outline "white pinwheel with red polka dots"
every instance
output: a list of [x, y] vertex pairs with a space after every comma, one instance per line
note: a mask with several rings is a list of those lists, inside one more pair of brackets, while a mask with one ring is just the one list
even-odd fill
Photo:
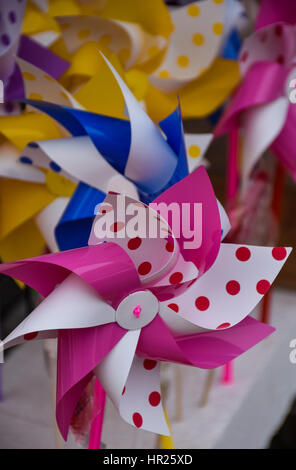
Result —
[[[199, 169], [169, 189], [155, 200], [158, 211], [131, 198], [110, 192], [99, 208], [87, 247], [1, 265], [0, 272], [22, 280], [44, 294], [45, 300], [4, 340], [5, 348], [26, 340], [58, 337], [57, 419], [62, 435], [66, 438], [72, 415], [80, 396], [91, 377], [95, 375], [118, 410], [122, 418], [133, 426], [162, 434], [169, 434], [161, 404], [159, 361], [176, 362], [203, 368], [216, 368], [241, 354], [272, 332], [274, 328], [247, 317], [266, 292], [286, 260], [290, 249], [240, 246], [221, 243], [221, 221], [227, 219], [217, 202], [204, 167]], [[183, 205], [189, 202], [203, 204], [202, 217], [193, 229], [202, 231], [201, 245], [197, 248], [186, 248], [181, 222], [184, 215], [192, 214]], [[172, 201], [180, 212], [180, 226], [170, 225], [169, 216], [163, 208]], [[157, 237], [147, 236], [155, 225], [157, 226]], [[227, 223], [223, 223], [222, 229], [227, 230]]]
[[249, 314], [266, 293], [285, 262], [291, 249], [282, 247], [269, 247], [243, 246], [227, 243], [221, 243], [217, 258], [209, 270], [200, 277], [196, 265], [189, 261], [185, 261], [179, 249], [178, 239], [174, 235], [166, 221], [158, 215], [153, 215], [154, 210], [125, 196], [125, 203], [134, 215], [133, 207], [141, 206], [145, 220], [145, 227], [149, 227], [149, 216], [158, 220], [160, 224], [160, 230], [166, 232], [170, 238], [144, 238], [137, 237], [130, 239], [125, 231], [132, 216], [128, 217], [125, 222], [117, 220], [117, 199], [123, 197], [110, 192], [99, 210], [97, 221], [108, 208], [108, 213], [112, 215], [112, 223], [104, 238], [97, 238], [95, 231], [95, 223], [89, 242], [92, 246], [103, 240], [108, 240], [120, 245], [128, 253], [138, 270], [142, 283], [146, 286], [152, 286], [154, 290], [169, 285], [181, 290], [181, 294], [176, 297], [173, 302], [169, 299], [162, 303], [168, 307], [181, 317], [204, 329], [219, 329], [231, 327], [238, 323]]

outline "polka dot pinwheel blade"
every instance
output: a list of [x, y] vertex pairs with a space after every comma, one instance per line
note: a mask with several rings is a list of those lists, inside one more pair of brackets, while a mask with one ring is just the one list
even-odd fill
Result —
[[[41, 339], [51, 337], [57, 337], [57, 331], [62, 329], [92, 327], [113, 322], [115, 318], [115, 313], [112, 307], [102, 300], [91, 286], [74, 274], [72, 274], [56, 288], [52, 294], [48, 297], [6, 338], [4, 343], [6, 347], [10, 347], [16, 344], [33, 339]], [[65, 311], [71, 311], [71, 316], [65, 315]], [[52, 315], [47, 315], [50, 310]]]
[[209, 146], [212, 139], [212, 134], [185, 134], [185, 141], [187, 153], [187, 159], [189, 172], [194, 171], [197, 167], [201, 165], [205, 165], [206, 163], [203, 157], [207, 150]]
[[278, 23], [277, 24], [271, 25], [256, 31], [244, 41], [240, 54], [239, 60], [240, 66], [243, 76], [245, 76], [250, 67], [256, 63], [262, 61], [278, 63], [281, 65], [289, 65], [294, 57], [294, 27], [290, 25]]
[[50, 75], [39, 68], [20, 58], [17, 58], [17, 62], [20, 67], [25, 87], [25, 97], [32, 100], [48, 101], [54, 103], [79, 109], [81, 109], [81, 106], [69, 92], [53, 78]]
[[[281, 269], [291, 251], [291, 248], [274, 248], [251, 246], [242, 246], [231, 244], [222, 244], [217, 258], [211, 269], [194, 283], [186, 292], [174, 300], [173, 310], [179, 315], [194, 324], [206, 329], [218, 330], [232, 327], [243, 320], [246, 316], [250, 314], [268, 290]], [[166, 300], [165, 305], [169, 306], [171, 302]]]
[[[126, 251], [133, 261], [142, 282], [147, 283], [157, 281], [167, 273], [174, 257], [177, 256], [176, 247], [169, 227], [165, 220], [161, 219], [157, 213], [144, 204], [123, 195], [110, 192], [100, 207], [94, 223], [89, 242], [90, 245], [95, 245], [104, 241], [111, 241], [117, 244]], [[136, 213], [143, 226], [143, 233], [134, 236], [129, 230], [133, 217]], [[155, 233], [149, 238], [149, 226], [151, 236], [153, 227]], [[195, 277], [197, 273], [195, 269]]]
[[120, 403], [119, 410], [122, 418], [130, 424], [140, 429], [144, 429], [150, 431], [163, 435], [170, 435], [164, 414], [161, 397], [160, 382], [160, 363], [153, 360], [145, 359], [135, 356], [124, 388], [122, 392], [122, 397]]
[[15, 60], [15, 55], [17, 51], [20, 32], [26, 3], [26, 1], [20, 2], [17, 0], [1, 0], [0, 3], [0, 45], [0, 75], [1, 79], [6, 81], [13, 71]]
[[190, 81], [203, 73], [212, 63], [218, 52], [222, 42], [223, 25], [225, 2], [221, 1], [206, 0], [202, 2], [194, 2], [190, 5], [178, 8], [172, 10], [171, 15], [175, 28], [172, 34], [167, 52], [165, 57], [159, 68], [155, 71], [151, 77], [151, 82], [158, 87], [166, 92], [176, 90], [185, 85]]
[[0, 162], [0, 176], [3, 177], [12, 178], [20, 180], [27, 181], [42, 183], [45, 181], [45, 177], [44, 173], [35, 168], [30, 165], [23, 165], [19, 160], [19, 151], [14, 145], [7, 141], [4, 141], [0, 146], [1, 157]]

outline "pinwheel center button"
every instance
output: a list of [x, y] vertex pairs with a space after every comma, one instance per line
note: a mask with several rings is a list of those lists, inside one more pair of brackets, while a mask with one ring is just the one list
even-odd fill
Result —
[[149, 324], [154, 318], [157, 314], [159, 310], [159, 303], [157, 297], [149, 291], [137, 291], [127, 296], [119, 305], [116, 311], [116, 322], [123, 328], [129, 330], [133, 330], [141, 328]]

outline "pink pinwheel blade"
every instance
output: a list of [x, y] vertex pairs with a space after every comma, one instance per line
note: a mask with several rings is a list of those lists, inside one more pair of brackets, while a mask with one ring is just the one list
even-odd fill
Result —
[[281, 132], [277, 138], [272, 144], [271, 149], [290, 173], [296, 181], [296, 141], [295, 137], [296, 121], [296, 108], [294, 104], [289, 106], [287, 118], [284, 126]]
[[[214, 262], [219, 251], [221, 236], [221, 224], [217, 202], [210, 180], [204, 167], [200, 167], [191, 174], [167, 190], [153, 201], [153, 204], [165, 203], [167, 206], [172, 203], [178, 203], [180, 210], [180, 217], [179, 236], [175, 233], [180, 245], [180, 250], [185, 260], [193, 262], [199, 270], [200, 275], [208, 270]], [[184, 231], [184, 223], [183, 216], [184, 210], [182, 206], [183, 203], [190, 204], [190, 220], [192, 225], [194, 218], [194, 214], [197, 210], [194, 204], [201, 204], [202, 210], [202, 218], [198, 222], [198, 226], [194, 227], [196, 231], [200, 230], [201, 236], [201, 245], [196, 249], [185, 248], [184, 242], [189, 242]], [[167, 220], [168, 218], [166, 212], [160, 206], [159, 213]], [[174, 227], [171, 220], [168, 221], [174, 233]], [[171, 219], [171, 214], [169, 214], [169, 219]]]
[[260, 29], [268, 25], [279, 22], [286, 22], [292, 24], [296, 24], [296, 5], [295, 1], [291, 0], [263, 0], [257, 17], [256, 25], [256, 29]]
[[20, 280], [45, 296], [49, 295], [53, 290], [57, 284], [61, 283], [71, 272], [75, 273], [88, 283], [108, 302], [116, 304], [132, 290], [139, 288], [141, 285], [137, 272], [130, 258], [122, 248], [112, 243], [108, 243], [57, 253], [0, 265], [0, 272]]
[[287, 77], [287, 70], [278, 64], [266, 62], [267, 63], [259, 62], [261, 63], [254, 64], [248, 72], [241, 85], [234, 96], [231, 102], [219, 123], [215, 131], [215, 135], [216, 137], [230, 131], [236, 124], [236, 120], [240, 113], [252, 106], [269, 103], [282, 95], [284, 88], [285, 81]]
[[195, 334], [174, 338], [161, 318], [158, 315], [151, 323], [142, 330], [137, 349], [137, 354], [142, 357], [169, 362], [174, 362], [206, 369], [212, 369], [223, 365], [239, 356], [273, 332], [274, 328], [249, 317], [245, 319], [237, 325], [229, 329]]
[[66, 439], [72, 415], [76, 405], [85, 387], [93, 375], [92, 371], [108, 354], [127, 332], [115, 323], [112, 323], [98, 327], [75, 330], [66, 330], [60, 331], [58, 343], [57, 396], [56, 416], [61, 434]]

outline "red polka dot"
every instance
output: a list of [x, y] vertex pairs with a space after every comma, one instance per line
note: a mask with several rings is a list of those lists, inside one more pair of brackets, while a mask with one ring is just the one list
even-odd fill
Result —
[[243, 62], [245, 62], [247, 59], [249, 55], [249, 52], [248, 51], [244, 51], [241, 56], [240, 60]]
[[256, 288], [258, 293], [262, 295], [266, 294], [270, 287], [270, 282], [266, 280], [260, 280], [257, 284]]
[[251, 253], [249, 249], [246, 247], [241, 247], [236, 250], [236, 256], [238, 260], [243, 262], [247, 261], [251, 257]]
[[140, 264], [138, 268], [138, 273], [141, 275], [146, 275], [150, 272], [152, 267], [151, 263], [147, 262], [144, 262]]
[[280, 261], [286, 258], [287, 254], [287, 252], [285, 248], [283, 247], [276, 247], [272, 249], [272, 255], [274, 259]]
[[113, 223], [110, 227], [110, 230], [115, 233], [121, 230], [122, 230], [125, 225], [124, 222], [117, 222]]
[[99, 211], [102, 215], [103, 214], [113, 211], [113, 208], [112, 207], [107, 205], [104, 205], [100, 207]]
[[135, 250], [139, 248], [142, 242], [141, 238], [140, 237], [136, 237], [134, 238], [129, 240], [128, 244], [128, 248], [131, 250]]
[[195, 304], [196, 308], [201, 311], [204, 311], [208, 309], [210, 305], [210, 302], [208, 298], [204, 296], [201, 296], [196, 299]]
[[279, 64], [284, 64], [284, 56], [283, 55], [279, 55], [276, 60]]
[[166, 246], [166, 250], [169, 252], [173, 252], [174, 248], [174, 247], [173, 243], [169, 242], [167, 242]]
[[132, 418], [133, 418], [134, 425], [138, 428], [140, 428], [141, 427], [143, 423], [143, 419], [141, 415], [142, 414], [135, 412], [137, 413], [134, 413]]
[[177, 304], [173, 303], [171, 304], [169, 304], [168, 307], [174, 311], [177, 312], [179, 311], [179, 306]]
[[240, 286], [239, 282], [238, 282], [234, 280], [230, 280], [226, 285], [226, 291], [231, 295], [237, 295], [240, 291]]
[[283, 30], [282, 25], [276, 25], [275, 28], [275, 35], [280, 37], [282, 34]]
[[122, 393], [123, 396], [126, 390], [126, 387], [124, 386]]
[[223, 323], [216, 328], [217, 329], [224, 329], [230, 327], [230, 323], [226, 323], [228, 322], [224, 323]]
[[151, 370], [155, 368], [157, 364], [157, 361], [149, 359], [145, 359], [143, 363], [144, 368], [147, 370]]
[[151, 393], [150, 392], [149, 398], [149, 402], [151, 406], [158, 406], [161, 400], [161, 397], [159, 392], [155, 391]]
[[179, 284], [183, 279], [183, 274], [180, 272], [176, 272], [174, 273], [170, 276], [169, 281], [172, 284]]
[[32, 340], [38, 336], [38, 332], [34, 332], [26, 334], [25, 333], [24, 338], [27, 342], [28, 341]]

